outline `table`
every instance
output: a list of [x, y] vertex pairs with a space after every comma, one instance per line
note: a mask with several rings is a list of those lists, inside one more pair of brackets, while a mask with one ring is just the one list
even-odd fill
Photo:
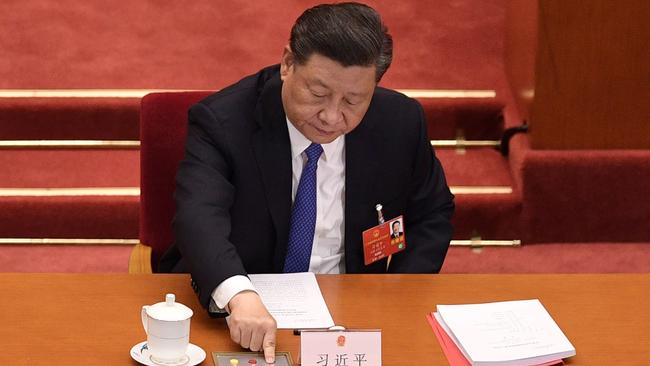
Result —
[[[336, 323], [351, 328], [383, 328], [383, 365], [403, 365], [404, 356], [418, 360], [417, 365], [447, 365], [446, 360], [425, 318], [425, 314], [434, 310], [437, 304], [468, 303], [539, 298], [576, 348], [577, 355], [569, 359], [568, 365], [646, 365], [650, 357], [650, 274], [555, 274], [551, 275], [318, 275], [318, 282]], [[200, 346], [210, 355], [210, 351], [239, 351], [229, 338], [224, 319], [212, 319], [201, 308], [191, 288], [188, 275], [157, 274], [152, 275], [104, 274], [0, 274], [0, 315], [3, 323], [0, 329], [0, 365], [136, 365], [129, 355], [130, 347], [146, 338], [140, 320], [141, 306], [162, 301], [166, 292], [176, 293], [177, 300], [195, 310], [191, 326], [191, 342]], [[299, 351], [299, 338], [286, 329], [278, 332], [278, 351], [290, 351], [296, 360]], [[209, 355], [203, 365], [214, 365]]]

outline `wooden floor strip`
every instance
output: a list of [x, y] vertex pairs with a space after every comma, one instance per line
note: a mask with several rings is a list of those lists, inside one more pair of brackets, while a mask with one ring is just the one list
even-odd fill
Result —
[[[87, 238], [0, 238], [0, 245], [136, 245], [140, 243], [138, 239], [109, 239]], [[481, 247], [490, 246], [521, 246], [521, 240], [452, 240], [450, 245], [453, 246]]]
[[454, 148], [462, 148], [485, 147], [499, 147], [501, 142], [498, 140], [431, 140], [430, 142], [431, 146], [436, 147], [448, 148], [446, 147]]
[[9, 197], [48, 197], [71, 196], [140, 196], [140, 187], [104, 187], [102, 188], [0, 188], [0, 196]]
[[513, 192], [512, 187], [506, 186], [450, 186], [450, 189], [453, 194], [512, 194]]
[[108, 239], [86, 238], [0, 238], [0, 245], [134, 245], [139, 243], [139, 239]]
[[[103, 187], [101, 188], [0, 188], [0, 196], [7, 197], [46, 197], [69, 196], [140, 196], [140, 187]], [[453, 194], [513, 194], [513, 187], [506, 186], [451, 186], [450, 189]]]
[[0, 140], [0, 148], [10, 149], [13, 148], [59, 148], [72, 149], [77, 148], [82, 149], [87, 148], [100, 149], [104, 148], [108, 149], [115, 148], [123, 148], [136, 149], [140, 147], [140, 141], [132, 140]]
[[0, 98], [141, 98], [149, 93], [160, 92], [179, 92], [187, 90], [157, 89], [32, 89], [2, 89], [0, 92]]
[[[165, 89], [0, 89], [0, 98], [141, 98], [147, 94], [157, 92], [172, 92], [195, 91], [203, 91], [201, 90]], [[410, 97], [415, 98], [495, 98], [497, 93], [493, 90], [457, 90], [451, 89], [447, 90], [443, 89], [398, 89], [398, 91]]]
[[417, 89], [400, 89], [398, 91], [412, 98], [423, 98], [421, 99], [430, 98], [495, 98], [497, 93], [493, 90], [439, 90]]
[[493, 246], [508, 247], [517, 246], [521, 246], [521, 240], [451, 240], [450, 246], [455, 246], [478, 247]]
[[[0, 148], [140, 148], [140, 141], [134, 140], [0, 140]], [[496, 140], [430, 140], [431, 146], [441, 148], [462, 148], [485, 147], [496, 147], [500, 146], [500, 141]]]

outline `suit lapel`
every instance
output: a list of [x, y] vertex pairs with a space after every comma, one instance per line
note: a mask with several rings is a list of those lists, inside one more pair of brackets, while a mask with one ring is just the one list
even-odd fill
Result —
[[268, 81], [261, 92], [256, 111], [256, 118], [261, 128], [252, 137], [252, 146], [263, 184], [262, 188], [266, 197], [268, 207], [276, 232], [276, 244], [273, 264], [276, 272], [281, 272], [288, 239], [289, 221], [291, 206], [291, 179], [292, 175], [291, 160], [291, 149], [286, 120], [281, 98], [281, 82], [277, 76]]
[[381, 141], [372, 125], [365, 117], [360, 125], [350, 133], [346, 135], [345, 156], [346, 163], [345, 188], [345, 236], [346, 270], [351, 273], [364, 271], [361, 232], [369, 228], [368, 217], [372, 217], [375, 205], [381, 202], [371, 202], [376, 195], [374, 193], [380, 183], [375, 180], [381, 167], [380, 157]]

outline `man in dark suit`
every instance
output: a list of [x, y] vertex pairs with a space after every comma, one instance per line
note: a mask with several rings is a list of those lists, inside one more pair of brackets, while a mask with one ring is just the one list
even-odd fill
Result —
[[[434, 273], [440, 270], [453, 232], [449, 222], [454, 206], [442, 169], [429, 144], [422, 109], [417, 102], [401, 94], [376, 86], [392, 60], [392, 40], [378, 14], [366, 5], [347, 4], [317, 6], [304, 12], [292, 28], [290, 42], [285, 48], [279, 66], [268, 67], [205, 99], [190, 109], [185, 157], [178, 170], [176, 195], [177, 211], [174, 221], [175, 242], [158, 266], [163, 271], [190, 272], [195, 290], [203, 306], [211, 305], [230, 314], [228, 322], [232, 340], [254, 351], [263, 349], [268, 362], [273, 361], [276, 325], [247, 277], [247, 273], [275, 273], [305, 271], [321, 273]], [[409, 239], [406, 249], [393, 255], [388, 267], [386, 258], [365, 266], [361, 232], [378, 224], [376, 204], [383, 205], [383, 215], [389, 219], [403, 214]]]

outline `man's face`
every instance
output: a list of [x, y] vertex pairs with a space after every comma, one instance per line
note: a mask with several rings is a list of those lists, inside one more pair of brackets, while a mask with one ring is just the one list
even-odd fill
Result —
[[345, 67], [333, 60], [319, 54], [312, 54], [304, 64], [298, 66], [290, 49], [286, 47], [283, 54], [281, 65], [281, 77], [283, 81], [282, 92], [282, 100], [287, 117], [306, 138], [313, 142], [322, 144], [331, 142], [341, 135], [348, 133], [359, 125], [369, 106], [376, 85], [375, 78], [375, 66], [353, 66]]
[[395, 222], [394, 224], [393, 222], [393, 231], [394, 233], [398, 233], [400, 229], [400, 225], [399, 222]]

